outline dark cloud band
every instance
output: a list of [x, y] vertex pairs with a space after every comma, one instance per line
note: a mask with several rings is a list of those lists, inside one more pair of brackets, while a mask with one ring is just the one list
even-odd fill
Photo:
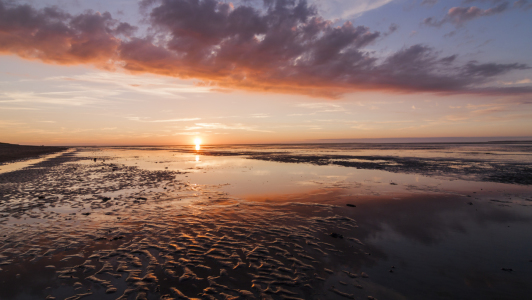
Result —
[[[55, 7], [38, 10], [26, 5], [17, 5], [0, 0], [0, 52], [15, 54], [28, 59], [38, 59], [48, 63], [67, 64], [89, 63], [110, 70], [121, 68], [134, 72], [151, 73], [184, 78], [194, 78], [222, 87], [229, 88], [335, 97], [344, 93], [362, 90], [379, 90], [405, 92], [483, 93], [475, 87], [509, 71], [528, 69], [527, 65], [468, 62], [460, 67], [456, 56], [440, 57], [437, 51], [425, 45], [413, 45], [383, 58], [365, 50], [365, 47], [394, 32], [398, 26], [392, 25], [389, 33], [381, 34], [363, 26], [356, 26], [349, 22], [337, 27], [320, 17], [315, 8], [304, 1], [284, 0], [264, 0], [264, 10], [245, 5], [236, 6], [212, 0], [151, 0], [141, 2], [153, 33], [144, 37], [135, 36], [136, 27], [113, 19], [110, 14], [89, 11], [79, 15], [71, 15]], [[492, 89], [488, 92], [510, 93], [529, 93], [531, 88], [522, 88], [518, 90]]]

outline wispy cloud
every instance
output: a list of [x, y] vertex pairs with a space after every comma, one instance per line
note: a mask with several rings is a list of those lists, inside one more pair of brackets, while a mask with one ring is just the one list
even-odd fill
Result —
[[270, 116], [266, 114], [253, 114], [249, 117], [254, 118], [269, 118]]
[[176, 132], [172, 134], [175, 135], [185, 135], [192, 136], [199, 135], [202, 133], [198, 132]]
[[239, 130], [257, 132], [264, 132], [268, 133], [273, 132], [268, 130], [259, 129], [253, 126], [248, 126], [240, 123], [234, 124], [212, 123], [195, 123], [195, 125], [204, 129], [219, 130], [217, 129], [232, 130]]
[[180, 118], [170, 119], [150, 120], [145, 117], [129, 116], [125, 118], [128, 119], [132, 121], [144, 122], [149, 123], [164, 123], [183, 122], [194, 121], [201, 120], [201, 118]]
[[530, 78], [524, 78], [526, 79], [519, 80], [512, 82], [502, 82], [502, 84], [507, 85], [521, 85], [528, 84], [532, 83], [532, 80], [528, 79]]
[[71, 76], [57, 76], [46, 78], [47, 81], [66, 81], [102, 84], [118, 87], [120, 91], [124, 92], [133, 91], [137, 93], [141, 93], [161, 97], [169, 97], [167, 96], [182, 98], [181, 94], [193, 94], [210, 93], [213, 88], [203, 85], [195, 85], [183, 82], [179, 82], [175, 79], [166, 77], [147, 75], [140, 77], [137, 75], [120, 72], [92, 72], [86, 74]]
[[[0, 106], [0, 110], [38, 110], [37, 108], [25, 107], [18, 107], [4, 106]], [[0, 103], [2, 102], [1, 100]]]
[[159, 120], [154, 120], [146, 121], [144, 122], [161, 123], [177, 122], [181, 122], [194, 121], [201, 120], [201, 118], [181, 118], [177, 119], [173, 119]]
[[347, 19], [359, 16], [366, 12], [379, 8], [393, 1], [394, 0], [360, 0], [356, 1], [350, 0], [330, 0], [326, 1], [312, 1], [317, 4], [321, 14], [326, 18], [333, 19]]
[[319, 103], [301, 103], [296, 105], [296, 107], [299, 107], [307, 109], [315, 110], [315, 113], [321, 113], [338, 112], [342, 112], [346, 111], [346, 109], [340, 105], [338, 104], [323, 102]]
[[[106, 101], [101, 99], [105, 97], [97, 97], [103, 95], [107, 96], [114, 93], [108, 91], [93, 91], [88, 95], [80, 91], [49, 92], [8, 92], [0, 93], [0, 103], [34, 103], [67, 106], [83, 106], [92, 104], [105, 102]], [[30, 107], [27, 109], [35, 109], [35, 107]]]
[[8, 127], [24, 125], [26, 123], [21, 122], [11, 121], [0, 120], [0, 127]]
[[438, 20], [431, 17], [430, 18], [426, 18], [423, 22], [425, 25], [439, 27], [446, 23], [452, 23], [457, 26], [460, 26], [467, 22], [480, 17], [490, 16], [502, 13], [506, 11], [510, 6], [508, 1], [504, 1], [496, 6], [488, 9], [482, 9], [478, 7], [473, 6], [469, 7], [453, 7], [449, 9], [446, 15], [442, 19]]

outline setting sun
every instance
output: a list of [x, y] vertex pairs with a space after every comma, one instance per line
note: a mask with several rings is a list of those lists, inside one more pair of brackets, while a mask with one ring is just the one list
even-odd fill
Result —
[[195, 151], [200, 150], [201, 140], [200, 138], [196, 138], [194, 141], [195, 145], [195, 150], [197, 150]]

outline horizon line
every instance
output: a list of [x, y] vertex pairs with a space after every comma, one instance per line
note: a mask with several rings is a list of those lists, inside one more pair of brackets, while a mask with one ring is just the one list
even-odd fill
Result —
[[[532, 136], [500, 136], [498, 137], [420, 137], [388, 138], [355, 138], [333, 139], [317, 139], [300, 141], [286, 142], [256, 143], [228, 143], [202, 144], [202, 146], [225, 145], [294, 145], [317, 144], [375, 144], [379, 143], [386, 144], [475, 144], [498, 143], [507, 143], [532, 142]], [[94, 144], [90, 143], [70, 144], [41, 144], [31, 143], [29, 144], [13, 144], [24, 146], [47, 146], [70, 147], [153, 147], [186, 146], [193, 146], [193, 144]]]

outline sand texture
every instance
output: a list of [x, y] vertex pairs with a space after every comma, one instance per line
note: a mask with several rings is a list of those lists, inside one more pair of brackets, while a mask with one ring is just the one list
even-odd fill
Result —
[[21, 160], [29, 158], [37, 157], [41, 155], [53, 153], [63, 151], [68, 148], [62, 147], [38, 146], [29, 146], [19, 145], [4, 143], [0, 143], [0, 164], [12, 161]]
[[[379, 244], [374, 238], [386, 234], [385, 227], [393, 227], [397, 233], [429, 248], [442, 242], [441, 227], [457, 228], [465, 226], [460, 217], [484, 223], [530, 224], [530, 214], [514, 212], [511, 208], [528, 209], [529, 194], [524, 193], [507, 196], [501, 192], [494, 201], [485, 200], [482, 195], [472, 197], [426, 190], [421, 193], [412, 186], [402, 187], [386, 184], [388, 188], [409, 190], [409, 195], [402, 193], [403, 200], [374, 192], [358, 198], [348, 198], [339, 193], [350, 190], [337, 184], [334, 188], [317, 193], [278, 197], [276, 201], [238, 197], [224, 191], [224, 185], [193, 183], [192, 175], [207, 176], [216, 172], [205, 168], [169, 169], [155, 151], [145, 149], [146, 157], [128, 156], [116, 157], [105, 151], [95, 154], [95, 149], [78, 149], [39, 163], [31, 167], [0, 175], [0, 299], [322, 299], [438, 299], [442, 289], [437, 286], [441, 279], [427, 280], [422, 267], [408, 268], [409, 264], [431, 265], [422, 255], [415, 259], [401, 254], [401, 247]], [[498, 287], [494, 294], [518, 297], [529, 291], [527, 287], [515, 288], [532, 277], [516, 263], [500, 261], [492, 276], [516, 283]], [[448, 285], [452, 299], [475, 299], [493, 292], [489, 288], [467, 289], [459, 281]], [[137, 164], [150, 159], [161, 169], [140, 168]], [[453, 265], [457, 270], [451, 276], [462, 278], [461, 262]], [[355, 188], [366, 191], [370, 186], [350, 184]], [[448, 216], [439, 220], [440, 213]], [[384, 240], [389, 243], [398, 237]], [[131, 164], [120, 164], [121, 159]]]

